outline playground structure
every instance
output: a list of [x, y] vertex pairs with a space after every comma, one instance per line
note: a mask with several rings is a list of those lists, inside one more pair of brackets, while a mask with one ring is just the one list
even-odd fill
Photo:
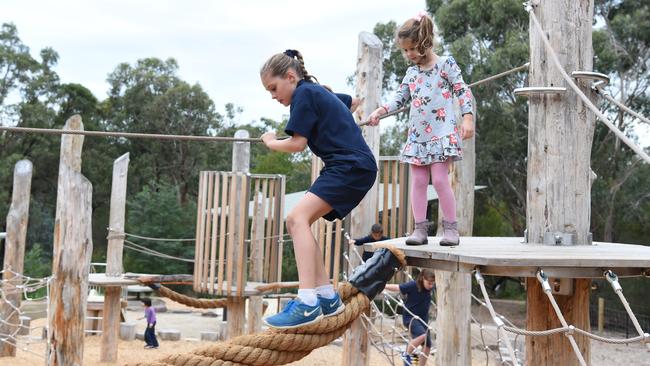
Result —
[[[624, 244], [592, 243], [588, 230], [591, 178], [589, 160], [595, 117], [607, 118], [590, 106], [589, 98], [594, 92], [591, 80], [602, 76], [591, 73], [592, 50], [566, 48], [561, 60], [553, 52], [567, 44], [590, 43], [593, 4], [583, 1], [570, 4], [552, 0], [539, 6], [530, 4], [531, 26], [530, 87], [518, 92], [530, 96], [529, 129], [527, 232], [526, 238], [471, 238], [474, 179], [473, 139], [465, 147], [465, 160], [454, 169], [452, 180], [458, 201], [462, 238], [459, 248], [443, 248], [431, 245], [414, 248], [403, 245], [403, 237], [389, 242], [404, 252], [408, 265], [435, 268], [438, 286], [437, 363], [469, 366], [471, 278], [473, 273], [484, 291], [482, 275], [507, 275], [527, 278], [528, 310], [526, 349], [526, 364], [589, 365], [589, 335], [588, 306], [590, 278], [606, 276], [619, 296], [623, 295], [616, 279], [622, 276], [647, 276], [650, 269], [650, 248]], [[226, 295], [230, 345], [216, 346], [210, 356], [227, 354], [220, 347], [253, 347], [251, 340], [237, 336], [245, 333], [244, 298], [250, 297], [251, 305], [261, 293], [257, 286], [281, 281], [284, 177], [247, 174], [247, 136], [236, 135], [232, 172], [202, 172], [197, 221], [194, 290], [213, 295]], [[62, 138], [55, 235], [54, 278], [51, 285], [48, 365], [81, 362], [86, 298], [89, 283], [105, 286], [105, 295], [101, 361], [116, 359], [121, 286], [141, 282], [124, 275], [121, 263], [128, 156], [117, 159], [114, 172], [106, 275], [87, 276], [92, 245], [89, 234], [91, 185], [80, 173], [82, 136], [65, 134]], [[392, 158], [379, 159], [382, 196], [376, 185], [350, 217], [349, 231], [355, 236], [364, 233], [373, 222], [380, 221], [386, 232], [399, 238], [412, 224], [408, 203], [408, 175], [404, 166]], [[273, 348], [273, 363], [290, 362], [345, 332], [343, 364], [367, 365], [368, 336], [361, 317], [370, 304], [346, 282], [339, 286], [352, 311], [309, 330], [328, 335], [311, 345], [305, 340], [298, 353], [288, 356]], [[379, 105], [382, 53], [379, 41], [365, 32], [360, 38], [357, 92], [364, 100], [361, 117]], [[17, 204], [12, 207], [7, 230], [7, 248], [13, 251], [5, 257], [12, 271], [5, 271], [3, 285], [11, 286], [11, 281], [22, 269], [27, 212], [29, 205], [29, 184], [15, 182], [14, 187], [27, 187], [27, 194], [14, 192]], [[320, 221], [313, 226], [333, 282], [338, 282], [343, 224]], [[519, 330], [505, 326], [484, 297], [514, 365], [519, 358], [505, 333]], [[363, 127], [364, 136], [376, 154], [379, 146], [378, 128]], [[64, 131], [82, 131], [81, 119], [73, 116], [66, 125]], [[360, 263], [353, 248], [349, 248], [347, 274]], [[639, 336], [626, 342], [648, 342], [650, 336], [635, 324]], [[258, 330], [259, 319], [249, 312], [249, 332]], [[295, 332], [277, 333], [276, 338], [296, 337]], [[564, 70], [575, 70], [576, 85]], [[181, 364], [182, 355], [164, 364]], [[72, 304], [64, 302], [68, 295], [80, 300]], [[632, 144], [632, 148], [648, 161], [647, 155]], [[247, 359], [240, 348], [237, 360]], [[21, 300], [4, 299], [15, 306]], [[314, 176], [320, 169], [314, 160]]]

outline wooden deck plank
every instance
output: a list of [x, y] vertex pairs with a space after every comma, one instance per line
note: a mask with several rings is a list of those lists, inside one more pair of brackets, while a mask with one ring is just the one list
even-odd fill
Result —
[[[405, 238], [398, 238], [382, 242], [395, 246], [404, 251], [410, 264], [429, 267], [436, 269], [465, 271], [475, 267], [484, 267], [496, 274], [502, 267], [504, 274], [514, 271], [524, 273], [535, 273], [536, 268], [557, 268], [564, 274], [574, 273], [577, 277], [593, 277], [592, 274], [602, 275], [602, 270], [613, 268], [621, 269], [628, 275], [640, 275], [650, 272], [650, 246], [614, 243], [595, 242], [591, 245], [569, 246], [557, 246], [522, 243], [523, 237], [462, 237], [460, 247], [442, 247], [438, 245], [439, 238], [431, 237], [428, 242], [435, 243], [422, 246], [408, 246], [404, 244]], [[365, 250], [373, 251], [372, 243], [364, 246]], [[635, 271], [624, 270], [631, 268], [639, 269]]]
[[[91, 273], [89, 276], [89, 285], [102, 286], [102, 287], [125, 286], [142, 285], [136, 278], [142, 276], [159, 276], [154, 274], [141, 274], [127, 273], [118, 277], [111, 277], [107, 276], [103, 273]], [[268, 283], [248, 281], [243, 292], [244, 297], [261, 295], [262, 293], [256, 289], [257, 286], [266, 285]], [[237, 296], [237, 287], [228, 285], [227, 281], [223, 281], [223, 290], [224, 288], [223, 296], [229, 295], [232, 296]], [[209, 291], [211, 286], [206, 281], [205, 286]], [[213, 288], [219, 285], [215, 282], [212, 286]], [[231, 292], [227, 292], [229, 288]]]

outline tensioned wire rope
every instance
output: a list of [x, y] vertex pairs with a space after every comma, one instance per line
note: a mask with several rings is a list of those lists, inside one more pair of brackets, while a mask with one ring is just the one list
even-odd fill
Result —
[[[0, 126], [0, 131], [4, 131], [16, 133], [33, 133], [55, 135], [79, 135], [99, 137], [116, 137], [163, 140], [190, 141], [217, 142], [262, 142], [261, 138], [218, 136], [178, 135], [123, 132], [98, 131], [78, 130], [67, 130], [29, 127], [18, 127]], [[491, 76], [468, 85], [470, 87], [479, 85], [527, 68], [529, 63], [522, 65], [501, 73]], [[383, 119], [400, 113], [409, 110], [407, 106], [380, 116], [379, 119]], [[369, 121], [357, 123], [359, 127], [367, 125]]]

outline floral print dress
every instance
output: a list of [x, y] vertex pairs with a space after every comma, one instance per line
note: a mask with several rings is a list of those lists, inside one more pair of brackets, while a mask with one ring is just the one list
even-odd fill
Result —
[[453, 161], [462, 160], [462, 146], [453, 105], [453, 95], [457, 98], [461, 110], [461, 114], [472, 113], [473, 96], [470, 90], [462, 79], [461, 71], [454, 58], [450, 57], [440, 57], [431, 70], [421, 70], [417, 65], [409, 67], [404, 78], [397, 91], [394, 100], [383, 106], [387, 112], [395, 111], [410, 102], [408, 137], [400, 158], [402, 162], [418, 165], [429, 165], [434, 163], [447, 161], [450, 157]]

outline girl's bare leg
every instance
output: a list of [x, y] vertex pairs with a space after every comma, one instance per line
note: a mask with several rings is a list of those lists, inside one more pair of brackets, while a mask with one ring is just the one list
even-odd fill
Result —
[[311, 192], [307, 192], [305, 195], [288, 215], [286, 221], [287, 230], [292, 238], [298, 273], [300, 289], [313, 289], [321, 285], [330, 283], [326, 275], [323, 262], [318, 245], [311, 231], [311, 224], [324, 215], [330, 212], [332, 208], [329, 204]]

